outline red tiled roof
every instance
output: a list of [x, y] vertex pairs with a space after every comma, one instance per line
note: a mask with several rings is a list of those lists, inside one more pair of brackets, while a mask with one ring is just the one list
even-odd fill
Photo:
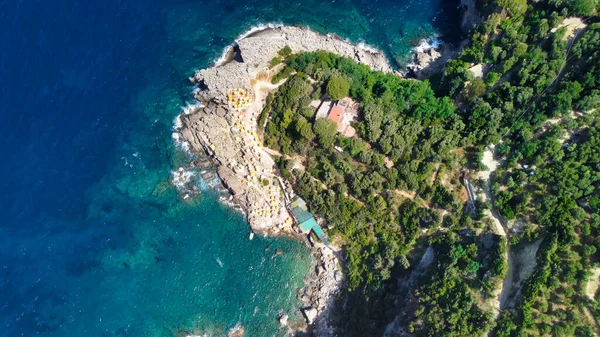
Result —
[[340, 122], [340, 119], [343, 112], [343, 110], [342, 108], [338, 106], [334, 106], [330, 111], [328, 116], [328, 120], [329, 119], [335, 122], [336, 124]]

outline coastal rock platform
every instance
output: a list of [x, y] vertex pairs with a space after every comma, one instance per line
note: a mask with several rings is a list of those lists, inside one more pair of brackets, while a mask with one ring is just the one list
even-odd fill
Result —
[[229, 57], [227, 61], [214, 67], [198, 71], [192, 78], [205, 89], [197, 93], [201, 99], [224, 99], [228, 89], [248, 86], [250, 78], [255, 78], [258, 73], [267, 69], [270, 61], [277, 56], [277, 52], [286, 46], [290, 47], [293, 53], [322, 50], [332, 52], [342, 56], [349, 57], [360, 63], [368, 65], [374, 70], [389, 72], [393, 71], [384, 54], [378, 51], [353, 45], [335, 35], [322, 35], [306, 28], [287, 26], [275, 28], [269, 28], [252, 34], [240, 40], [230, 49], [230, 53], [236, 53], [235, 57]]
[[[263, 146], [257, 120], [265, 104], [268, 93], [278, 88], [282, 83], [272, 84], [270, 80], [279, 68], [269, 69], [269, 62], [287, 45], [293, 53], [323, 50], [345, 56], [379, 71], [394, 72], [383, 53], [370, 49], [358, 47], [334, 35], [322, 35], [305, 28], [283, 26], [253, 33], [239, 40], [230, 48], [227, 60], [210, 68], [198, 71], [189, 79], [199, 87], [193, 94], [200, 104], [180, 116], [180, 126], [177, 130], [177, 135], [195, 155], [209, 155], [217, 166], [217, 172], [224, 185], [230, 190], [234, 200], [245, 212], [253, 232], [269, 235], [281, 235], [305, 239], [305, 234], [293, 229], [293, 219], [288, 210], [288, 206], [294, 194], [290, 184], [279, 175], [276, 163], [272, 156], [278, 153]], [[312, 272], [305, 286], [298, 294], [303, 307], [303, 313], [309, 325], [305, 331], [310, 335], [334, 336], [335, 332], [329, 321], [333, 298], [339, 292], [344, 278], [338, 264], [339, 260], [333, 247], [315, 243], [312, 252], [313, 261]], [[242, 104], [231, 99], [241, 92], [245, 98]], [[287, 324], [287, 319], [282, 316], [277, 318], [283, 326]], [[247, 98], [248, 92], [252, 99]]]

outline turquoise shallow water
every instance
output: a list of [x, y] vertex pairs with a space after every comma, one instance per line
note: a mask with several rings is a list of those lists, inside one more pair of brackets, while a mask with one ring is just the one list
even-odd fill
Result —
[[[200, 196], [190, 202], [182, 202], [169, 182], [170, 170], [188, 162], [189, 156], [175, 147], [171, 137], [174, 119], [191, 100], [192, 87], [186, 80], [195, 70], [210, 65], [234, 38], [255, 25], [269, 22], [307, 25], [320, 32], [334, 32], [346, 38], [382, 48], [390, 57], [405, 60], [412, 43], [437, 31], [449, 41], [457, 37], [455, 4], [441, 0], [407, 1], [297, 1], [292, 3], [268, 0], [230, 1], [189, 1], [129, 0], [109, 3], [94, 0], [83, 2], [53, 0], [10, 2], [0, 5], [0, 69], [3, 83], [0, 87], [0, 110], [4, 121], [0, 125], [0, 149], [4, 163], [0, 169], [0, 328], [0, 336], [98, 336], [107, 337], [172, 336], [183, 331], [222, 334], [240, 322], [246, 329], [246, 336], [275, 336], [284, 334], [274, 318], [280, 310], [291, 313], [298, 307], [294, 292], [307, 274], [309, 263], [308, 249], [289, 240], [257, 237], [249, 242], [247, 224], [242, 216], [217, 203], [217, 194], [204, 187]], [[279, 248], [283, 255], [273, 254]]]

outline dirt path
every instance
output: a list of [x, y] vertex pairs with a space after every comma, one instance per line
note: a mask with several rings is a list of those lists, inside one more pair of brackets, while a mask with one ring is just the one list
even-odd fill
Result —
[[591, 269], [592, 274], [589, 279], [586, 285], [585, 289], [585, 293], [587, 297], [591, 300], [595, 300], [595, 295], [600, 285], [600, 267], [596, 267]]
[[563, 19], [565, 20], [555, 28], [551, 29], [551, 32], [554, 33], [559, 29], [565, 26], [567, 31], [562, 40], [567, 40], [575, 36], [575, 32], [579, 30], [587, 27], [587, 25], [581, 18], [577, 17], [571, 17]]
[[416, 192], [409, 193], [409, 192], [402, 190], [396, 189], [398, 190], [395, 190], [396, 193], [407, 198], [411, 199], [411, 200], [415, 198], [416, 196]]
[[278, 88], [285, 82], [285, 80], [280, 82], [281, 83], [273, 84], [267, 80], [257, 79], [252, 87], [255, 97], [252, 108], [256, 113], [260, 113], [266, 101], [266, 98], [269, 92]]
[[[513, 256], [508, 241], [506, 226], [502, 222], [500, 217], [493, 205], [493, 196], [491, 192], [491, 184], [492, 186], [491, 176], [501, 164], [493, 156], [495, 146], [492, 145], [487, 147], [483, 154], [482, 163], [486, 166], [485, 170], [478, 172], [477, 176], [485, 181], [482, 195], [485, 201], [491, 204], [491, 208], [484, 210], [484, 214], [491, 222], [493, 232], [502, 237], [503, 244], [507, 246], [506, 253], [501, 257], [507, 261], [508, 271], [500, 287], [496, 289], [492, 295], [491, 303], [494, 317], [497, 317], [506, 306], [508, 294], [514, 285], [512, 281], [515, 270], [515, 266]], [[466, 179], [470, 195], [474, 194], [472, 185], [469, 179]]]

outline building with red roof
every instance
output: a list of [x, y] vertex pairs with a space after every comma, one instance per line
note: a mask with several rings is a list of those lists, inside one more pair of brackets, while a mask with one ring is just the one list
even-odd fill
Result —
[[335, 105], [337, 106], [332, 107], [329, 113], [328, 118], [337, 124], [339, 123], [342, 115], [344, 111], [342, 107]]

